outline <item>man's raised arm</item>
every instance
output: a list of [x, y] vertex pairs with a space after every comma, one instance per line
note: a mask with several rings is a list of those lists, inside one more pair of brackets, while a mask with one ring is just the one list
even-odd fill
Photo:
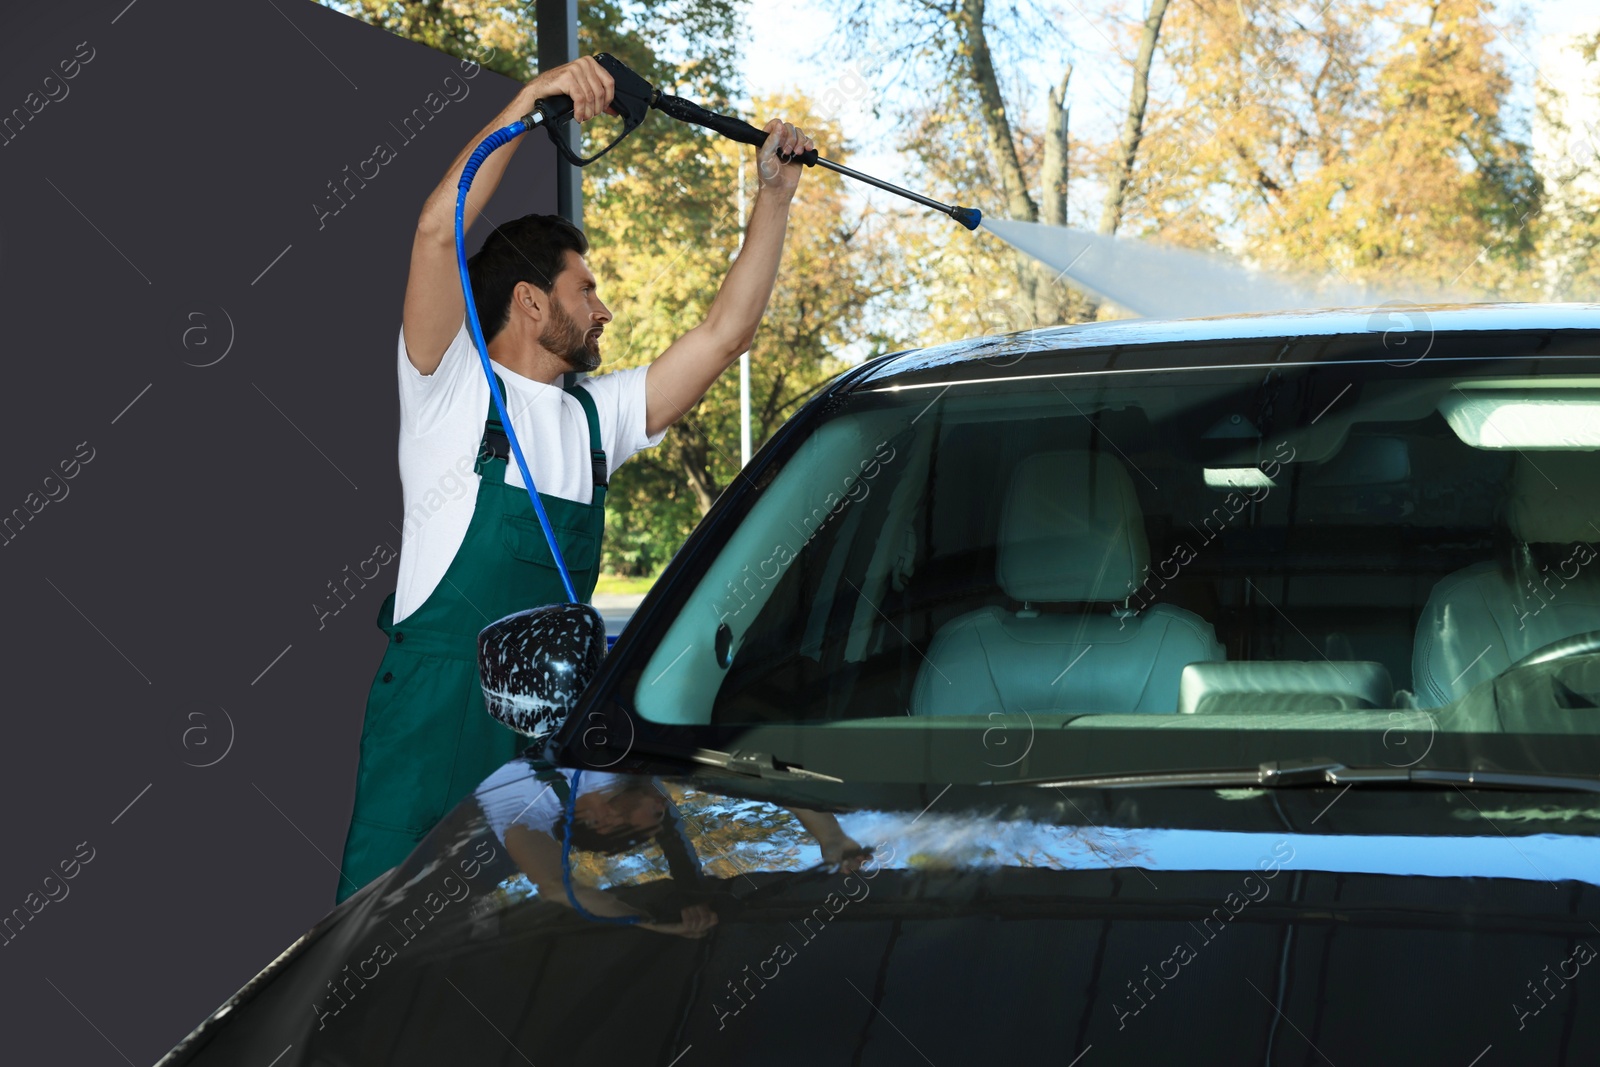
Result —
[[[403, 310], [403, 333], [408, 356], [420, 374], [432, 375], [461, 325], [466, 312], [454, 247], [454, 222], [458, 185], [467, 160], [486, 137], [532, 111], [536, 100], [565, 94], [573, 100], [573, 120], [580, 123], [602, 112], [612, 112], [613, 78], [591, 57], [584, 57], [540, 74], [528, 82], [510, 103], [461, 150], [444, 177], [428, 198], [417, 223]], [[467, 200], [463, 223], [469, 227], [494, 192], [521, 138], [517, 138], [487, 157], [475, 175]]]
[[646, 430], [652, 436], [683, 417], [704, 395], [716, 378], [751, 345], [773, 288], [782, 252], [790, 205], [803, 167], [800, 163], [781, 163], [777, 154], [796, 155], [814, 148], [813, 140], [788, 122], [773, 119], [764, 127], [769, 135], [758, 154], [759, 187], [742, 247], [702, 322], [687, 332], [651, 363], [647, 371]]

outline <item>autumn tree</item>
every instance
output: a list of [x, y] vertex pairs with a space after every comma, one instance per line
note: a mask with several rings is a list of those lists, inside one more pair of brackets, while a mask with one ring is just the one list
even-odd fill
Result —
[[[1031, 0], [1002, 5], [983, 0], [829, 0], [840, 15], [839, 50], [871, 71], [876, 87], [916, 84], [919, 92], [879, 95], [918, 171], [903, 180], [1014, 219], [1066, 226], [1070, 190], [1083, 227], [1236, 255], [1265, 269], [1303, 271], [1379, 291], [1458, 290], [1497, 297], [1587, 295], [1600, 279], [1593, 152], [1600, 134], [1571, 128], [1559, 108], [1547, 106], [1542, 126], [1564, 145], [1538, 167], [1513, 98], [1504, 44], [1519, 32], [1497, 0], [1351, 0], [1292, 8], [1273, 0], [1106, 0], [1124, 18], [1110, 31], [1128, 65], [1128, 93], [1098, 125], [1110, 131], [1099, 143], [1072, 130], [1073, 69], [1066, 23]], [[810, 170], [794, 208], [783, 269], [752, 357], [757, 439], [767, 436], [841, 361], [909, 343], [1002, 333], [1095, 317], [1096, 304], [992, 236], [901, 204], [853, 218], [838, 175]], [[650, 360], [703, 313], [738, 244], [738, 159], [751, 151], [653, 115], [649, 126], [584, 172], [585, 216], [597, 272], [618, 319], [608, 331], [607, 361], [622, 366]], [[656, 569], [738, 471], [737, 381], [728, 374], [661, 447], [624, 466], [614, 481], [606, 566], [638, 574]], [[652, 81], [722, 109], [737, 97], [738, 0], [605, 0], [580, 8], [582, 51], [611, 51]], [[493, 48], [487, 66], [522, 80], [533, 74], [531, 13], [487, 0], [352, 0], [332, 5], [459, 56]], [[1007, 57], [1042, 48], [1050, 58], [1041, 84], [1019, 83]], [[806, 101], [793, 97], [759, 102], [754, 122], [779, 112], [805, 117]], [[827, 156], [844, 159], [843, 130], [811, 121]]]
[[1098, 228], [1102, 235], [1114, 235], [1120, 225], [1127, 188], [1132, 178], [1143, 134], [1148, 102], [1151, 67], [1169, 0], [1151, 0], [1149, 9], [1143, 21], [1138, 50], [1133, 69], [1129, 100], [1121, 132], [1106, 180], [1107, 187]]
[[[697, 99], [714, 109], [729, 107], [738, 86], [737, 52], [743, 0], [588, 0], [579, 7], [579, 54], [611, 53], [654, 85]], [[535, 23], [532, 4], [511, 5], [489, 0], [324, 0], [328, 5], [397, 34], [482, 65], [521, 82], [538, 73]], [[665, 157], [659, 149], [698, 137], [698, 132], [653, 114], [641, 130], [583, 171], [586, 226], [609, 224], [617, 214], [639, 210], [641, 190], [671, 190], [680, 194], [705, 186], [706, 173], [694, 169], [700, 161], [693, 154]], [[675, 211], [698, 212], [703, 223], [715, 209], [709, 193], [696, 197], [678, 196]], [[617, 119], [596, 119], [582, 128], [586, 143], [606, 137], [617, 129]], [[609, 179], [620, 172], [647, 179], [631, 186], [632, 198], [612, 197]]]
[[[1038, 10], [1003, 9], [997, 18], [985, 0], [959, 0], [937, 5], [915, 0], [883, 4], [865, 0], [835, 0], [842, 20], [838, 38], [851, 54], [883, 63], [881, 83], [911, 81], [928, 87], [924, 103], [901, 116], [902, 147], [916, 155], [927, 183], [943, 188], [991, 190], [998, 194], [1008, 219], [1065, 225], [1070, 162], [1068, 95], [1073, 65], [1063, 61], [1060, 80], [1043, 91], [1044, 119], [1040, 130], [1018, 128], [994, 56], [994, 39], [1047, 29], [1052, 21]], [[989, 238], [974, 244], [964, 230], [954, 235], [913, 224], [906, 232], [908, 254], [937, 273], [948, 266], [964, 283], [957, 306], [929, 304], [935, 322], [923, 337], [939, 337], [938, 324], [947, 324], [968, 333], [1004, 333], [1079, 319], [1086, 313], [1083, 299], [1058, 282], [1053, 271]], [[929, 277], [928, 284], [936, 291], [946, 279]], [[941, 220], [933, 220], [934, 229], [948, 226]]]
[[1511, 84], [1504, 59], [1493, 46], [1500, 31], [1490, 0], [1353, 0], [1324, 8], [1309, 24], [1286, 15], [1266, 0], [1196, 3], [1177, 7], [1165, 40], [1179, 92], [1157, 117], [1147, 143], [1151, 167], [1129, 199], [1138, 231], [1198, 247], [1228, 247], [1261, 264], [1305, 270], [1345, 282], [1398, 290], [1470, 288], [1503, 297], [1524, 291], [1533, 248], [1528, 220], [1538, 213], [1540, 186], [1528, 145], [1516, 136], [1507, 105]]
[[1544, 299], [1556, 301], [1592, 301], [1600, 299], [1600, 122], [1584, 118], [1600, 108], [1600, 33], [1578, 34], [1552, 42], [1540, 61], [1541, 76], [1536, 88], [1538, 115], [1534, 141], [1537, 164], [1545, 181], [1546, 198], [1534, 227]]

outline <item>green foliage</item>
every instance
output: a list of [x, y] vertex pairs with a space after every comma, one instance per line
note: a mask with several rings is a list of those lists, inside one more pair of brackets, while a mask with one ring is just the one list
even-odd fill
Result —
[[659, 573], [701, 517], [699, 506], [680, 469], [669, 465], [649, 451], [631, 458], [613, 475], [607, 498], [607, 519], [603, 547], [603, 569], [604, 573], [642, 577]]
[[326, 5], [412, 41], [464, 59], [470, 59], [495, 72], [523, 81], [532, 76], [533, 34], [532, 7], [518, 8], [490, 2], [440, 2], [436, 0], [321, 0]]

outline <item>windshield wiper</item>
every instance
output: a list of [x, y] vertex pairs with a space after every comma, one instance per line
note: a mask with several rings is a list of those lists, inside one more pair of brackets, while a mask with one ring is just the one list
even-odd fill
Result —
[[1351, 767], [1325, 756], [1302, 759], [1263, 762], [1254, 769], [1165, 772], [1136, 772], [1123, 774], [989, 781], [983, 785], [1019, 785], [1046, 788], [1213, 787], [1260, 787], [1277, 788], [1356, 784], [1405, 784], [1573, 792], [1600, 792], [1600, 779], [1546, 774], [1449, 769], [1377, 767]]
[[766, 779], [819, 781], [842, 783], [843, 779], [822, 773], [807, 770], [798, 764], [779, 761], [771, 753], [736, 750], [731, 753], [702, 748], [637, 745], [630, 746], [630, 751], [651, 757], [712, 768], [744, 776]]

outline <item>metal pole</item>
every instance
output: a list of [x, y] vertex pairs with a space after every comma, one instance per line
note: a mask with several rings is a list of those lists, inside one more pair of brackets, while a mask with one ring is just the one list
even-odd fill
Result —
[[948, 214], [952, 211], [952, 207], [878, 178], [868, 175], [854, 169], [818, 156], [817, 165], [912, 200], [922, 205]]
[[[748, 350], [739, 356], [740, 380], [741, 466], [748, 466], [752, 452], [750, 405], [750, 377], [749, 354]], [[744, 228], [746, 224], [745, 183], [745, 153], [741, 150], [738, 189], [738, 213], [742, 247]]]
[[[578, 59], [577, 0], [535, 0], [535, 10], [538, 68], [542, 72]], [[582, 196], [581, 171], [558, 155], [556, 161], [557, 213], [582, 228]], [[564, 127], [569, 144], [576, 153], [580, 146], [578, 123], [567, 123]]]
[[[577, 0], [535, 0], [535, 26], [537, 45], [537, 62], [540, 72], [549, 70], [578, 58]], [[556, 213], [582, 228], [582, 197], [581, 170], [566, 161], [559, 153], [555, 153]], [[578, 123], [568, 122], [561, 127], [569, 145], [576, 154], [581, 144]], [[586, 375], [567, 371], [562, 377], [562, 388], [570, 388]]]

